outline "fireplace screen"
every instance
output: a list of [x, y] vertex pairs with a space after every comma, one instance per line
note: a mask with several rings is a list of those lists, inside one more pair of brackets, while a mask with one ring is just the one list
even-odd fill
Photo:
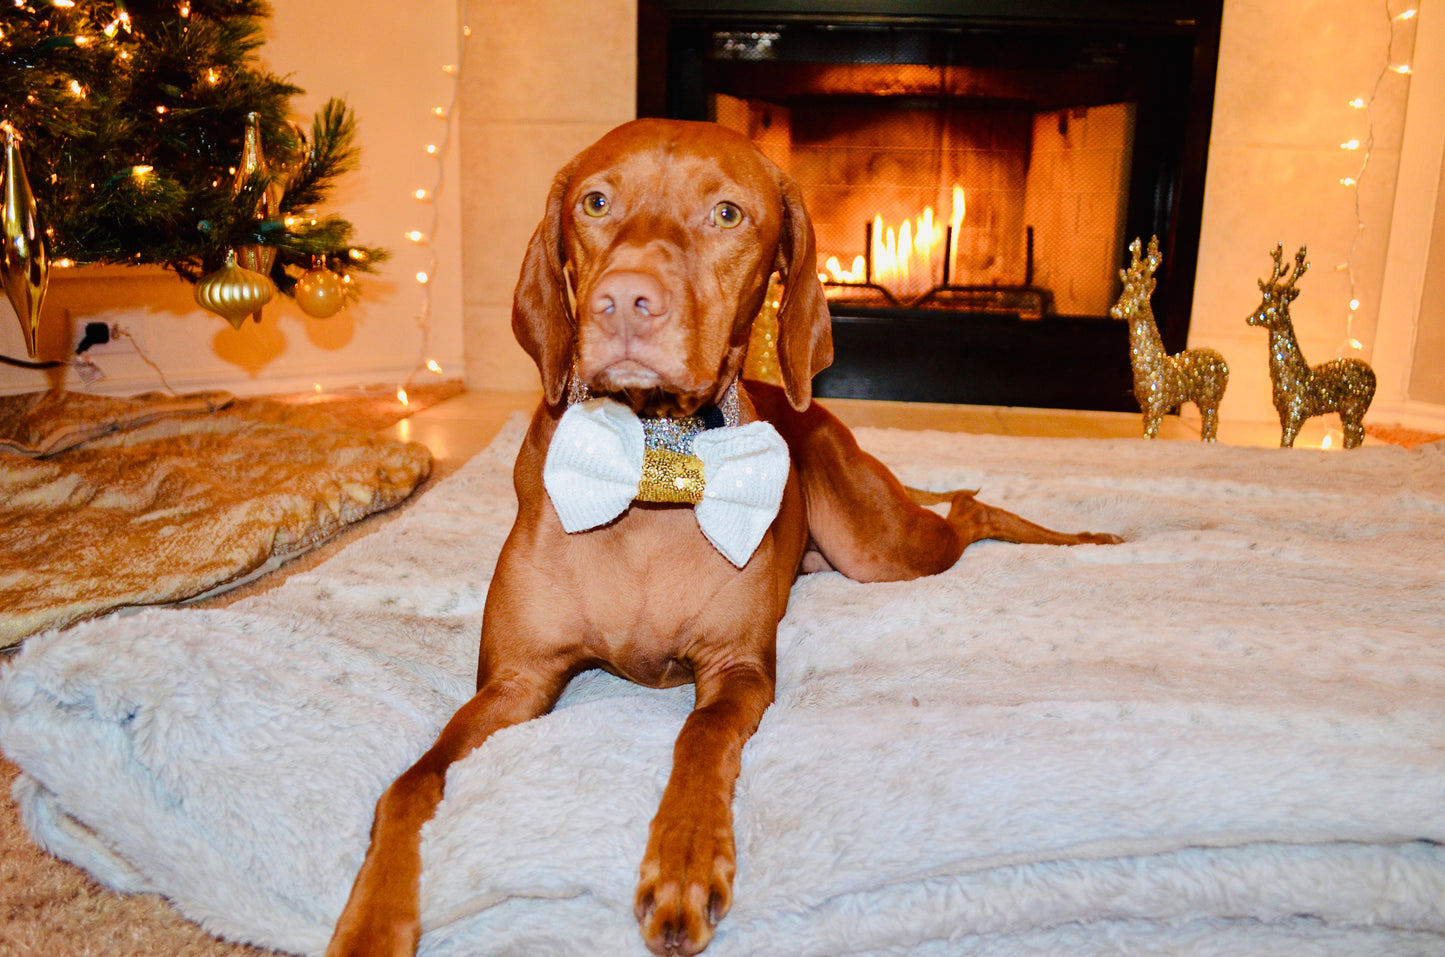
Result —
[[718, 94], [714, 104], [716, 121], [747, 134], [800, 184], [813, 216], [820, 254], [818, 267], [832, 300], [866, 305], [1010, 313], [1034, 320], [1047, 313], [1104, 315], [1117, 292], [1117, 251], [1127, 245], [1124, 226], [1134, 113], [1133, 104], [1110, 104], [1041, 111], [972, 107], [943, 96], [879, 103], [851, 97], [825, 97], [794, 107]]
[[[1119, 292], [1118, 272], [1130, 239], [1158, 235], [1167, 253], [1154, 303], [1166, 343], [1177, 352], [1187, 334], [1213, 66], [1202, 91], [1197, 49], [1217, 33], [1199, 29], [1193, 2], [1185, 17], [1163, 0], [1149, 7], [1149, 23], [1042, 16], [1039, 2], [1012, 5], [1032, 17], [969, 19], [966, 3], [944, 4], [950, 15], [929, 14], [928, 4], [894, 4], [884, 13], [828, 16], [815, 4], [730, 14], [644, 0], [639, 23], [639, 113], [718, 121], [745, 134], [800, 185], [813, 219], [819, 255], [816, 268], [828, 291], [840, 368], [821, 381], [820, 394], [836, 394], [1093, 408], [1131, 409], [1126, 331], [1108, 313]], [[1098, 355], [1112, 381], [1071, 392], [1056, 381], [1033, 388], [1025, 379], [1059, 380], [1086, 355]], [[1141, 4], [1098, 3], [1095, 12], [1124, 8], [1136, 16]], [[951, 350], [954, 358], [936, 377], [931, 373]], [[1032, 363], [1037, 369], [1009, 368], [1008, 361]], [[1009, 382], [1003, 393], [987, 384]]]

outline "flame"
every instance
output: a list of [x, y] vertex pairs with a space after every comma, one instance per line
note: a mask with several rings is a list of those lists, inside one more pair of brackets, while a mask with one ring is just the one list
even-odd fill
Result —
[[828, 257], [819, 279], [841, 283], [860, 283], [870, 280], [902, 296], [919, 295], [941, 282], [945, 256], [952, 260], [956, 255], [959, 233], [965, 214], [965, 191], [955, 183], [952, 189], [952, 201], [949, 221], [952, 227], [952, 248], [945, 248], [948, 233], [937, 220], [932, 206], [924, 208], [921, 215], [914, 220], [907, 220], [896, 226], [886, 224], [881, 215], [874, 216], [870, 254], [873, 275], [868, 276], [865, 256], [855, 257], [850, 268], [845, 269], [837, 256]]
[[867, 269], [865, 257], [859, 255], [854, 258], [850, 269], [844, 270], [837, 256], [829, 257], [825, 264], [826, 273], [820, 275], [820, 280], [844, 283], [862, 283], [867, 281]]

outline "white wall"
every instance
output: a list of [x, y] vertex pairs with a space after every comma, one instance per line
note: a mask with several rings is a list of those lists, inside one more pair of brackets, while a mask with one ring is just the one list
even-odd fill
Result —
[[[240, 332], [194, 304], [191, 286], [160, 270], [117, 268], [53, 270], [43, 318], [62, 352], [88, 320], [115, 323], [128, 331], [174, 389], [219, 388], [248, 393], [405, 381], [426, 358], [436, 358], [449, 379], [462, 376], [459, 148], [455, 136], [445, 157], [445, 186], [435, 200], [440, 225], [429, 245], [417, 246], [403, 237], [409, 229], [432, 230], [433, 206], [411, 198], [414, 189], [436, 187], [443, 162], [424, 151], [428, 143], [443, 145], [449, 123], [431, 114], [432, 107], [450, 105], [457, 82], [442, 67], [458, 62], [461, 38], [457, 0], [355, 0], [339, 17], [306, 0], [275, 0], [261, 59], [271, 69], [307, 91], [292, 102], [299, 119], [308, 127], [313, 111], [333, 95], [344, 97], [357, 115], [360, 167], [340, 181], [322, 211], [338, 213], [353, 223], [357, 242], [391, 249], [394, 257], [376, 274], [360, 276], [363, 300], [328, 320], [311, 319], [282, 297], [266, 308], [260, 325], [248, 321]], [[119, 344], [90, 353], [106, 375], [91, 391], [123, 394], [161, 387], [161, 377], [123, 339]], [[46, 388], [54, 377], [0, 365], [0, 393]], [[0, 353], [23, 358], [26, 346], [6, 300], [0, 307]], [[413, 277], [421, 269], [431, 272], [430, 299]], [[66, 385], [83, 387], [71, 371]], [[429, 328], [424, 346], [423, 315]]]

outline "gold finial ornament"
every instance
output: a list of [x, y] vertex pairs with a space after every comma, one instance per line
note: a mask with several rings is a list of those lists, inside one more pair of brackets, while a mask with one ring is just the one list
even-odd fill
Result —
[[[280, 180], [273, 177], [264, 155], [258, 113], [248, 113], [241, 155], [233, 185], [233, 194], [238, 194], [255, 177], [260, 176], [265, 182], [253, 211], [255, 220], [259, 222], [277, 217], [285, 189]], [[235, 246], [237, 262], [241, 267], [269, 278], [277, 252], [274, 247], [258, 243]], [[259, 322], [261, 317], [258, 310], [254, 318]]]
[[48, 285], [49, 265], [46, 240], [35, 200], [27, 178], [20, 149], [20, 135], [10, 123], [0, 122], [4, 137], [3, 179], [0, 183], [3, 205], [0, 209], [0, 224], [3, 228], [3, 248], [0, 252], [0, 280], [20, 322], [29, 358], [37, 358], [40, 317]]
[[248, 315], [255, 315], [259, 322], [260, 310], [275, 294], [275, 285], [268, 277], [238, 265], [236, 252], [230, 249], [225, 263], [220, 269], [203, 278], [195, 287], [195, 299], [198, 304], [226, 319], [238, 331]]
[[1271, 255], [1274, 263], [1271, 278], [1257, 281], [1263, 297], [1259, 307], [1245, 319], [1248, 324], [1269, 329], [1269, 363], [1273, 399], [1282, 427], [1281, 447], [1291, 447], [1306, 419], [1329, 412], [1338, 412], [1342, 423], [1345, 449], [1358, 447], [1364, 439], [1363, 420], [1376, 390], [1376, 375], [1366, 362], [1353, 358], [1337, 358], [1313, 367], [1306, 363], [1295, 336], [1288, 306], [1301, 293], [1295, 284], [1308, 268], [1305, 245], [1298, 250], [1292, 271], [1283, 267], [1283, 245], [1278, 243]]
[[1141, 242], [1137, 237], [1130, 245], [1131, 265], [1119, 273], [1124, 287], [1118, 302], [1111, 309], [1112, 317], [1128, 322], [1134, 394], [1143, 414], [1144, 438], [1156, 438], [1163, 416], [1186, 401], [1195, 403], [1201, 414], [1201, 439], [1213, 443], [1217, 436], [1218, 412], [1229, 378], [1228, 364], [1217, 351], [1208, 348], [1190, 349], [1174, 355], [1167, 354], [1153, 314], [1150, 299], [1156, 285], [1154, 273], [1162, 262], [1157, 237], [1151, 237], [1146, 254], [1141, 259]]

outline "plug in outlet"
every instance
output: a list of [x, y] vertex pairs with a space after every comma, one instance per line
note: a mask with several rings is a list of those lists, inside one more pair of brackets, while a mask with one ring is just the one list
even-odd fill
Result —
[[83, 355], [91, 358], [115, 353], [129, 348], [118, 341], [120, 331], [119, 327], [105, 322], [92, 321], [85, 324], [73, 351], [77, 355]]

